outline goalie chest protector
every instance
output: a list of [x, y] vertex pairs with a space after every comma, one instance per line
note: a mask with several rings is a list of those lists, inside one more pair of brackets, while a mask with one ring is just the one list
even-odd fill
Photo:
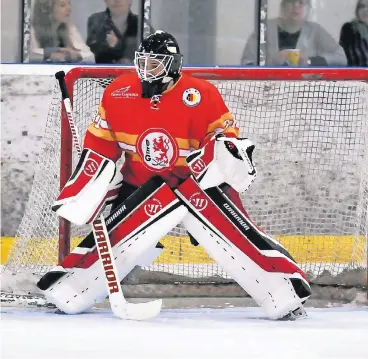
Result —
[[[85, 143], [85, 147], [93, 148], [98, 152], [111, 157], [111, 146], [106, 146], [106, 141], [117, 141], [119, 146], [125, 153], [125, 163], [122, 171], [125, 181], [136, 186], [140, 186], [153, 176], [158, 175], [164, 179], [170, 187], [176, 187], [181, 179], [186, 178], [190, 175], [185, 159], [192, 149], [198, 149], [200, 144], [210, 131], [221, 131], [236, 136], [238, 131], [233, 125], [233, 117], [226, 106], [216, 87], [209, 82], [183, 74], [174, 86], [159, 96], [155, 96], [149, 99], [141, 97], [141, 84], [139, 78], [135, 75], [125, 75], [118, 78], [106, 88], [99, 110], [99, 115], [88, 128]], [[95, 137], [105, 140], [99, 142]]]

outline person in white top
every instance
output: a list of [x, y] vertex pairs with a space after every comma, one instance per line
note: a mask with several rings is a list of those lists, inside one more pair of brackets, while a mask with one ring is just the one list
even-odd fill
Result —
[[30, 61], [30, 62], [77, 63], [94, 63], [95, 59], [93, 54], [83, 39], [76, 26], [71, 21], [71, 5], [70, 0], [35, 0], [31, 21]]
[[[308, 20], [308, 15], [313, 4], [311, 0], [280, 0], [280, 15], [276, 18], [267, 19], [267, 34], [266, 65], [275, 66], [290, 66], [288, 59], [290, 50], [299, 50], [299, 66], [346, 66], [347, 60], [343, 49], [331, 35], [318, 23]], [[254, 31], [247, 41], [241, 60], [241, 64], [246, 65], [257, 65], [258, 50], [258, 33]]]

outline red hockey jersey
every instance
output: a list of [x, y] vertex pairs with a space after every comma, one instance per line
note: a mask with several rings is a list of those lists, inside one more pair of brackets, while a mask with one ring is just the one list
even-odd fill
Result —
[[105, 90], [96, 120], [88, 127], [83, 147], [89, 148], [115, 161], [119, 159], [123, 150], [125, 158], [124, 164], [121, 171], [124, 177], [124, 181], [135, 186], [140, 186], [152, 177], [158, 175], [162, 177], [171, 188], [175, 188], [181, 180], [186, 178], [191, 174], [185, 160], [191, 150], [199, 148], [210, 137], [215, 133], [223, 133], [229, 136], [238, 136], [238, 131], [233, 118], [216, 87], [210, 82], [183, 74], [176, 84], [161, 95], [146, 99], [141, 97], [141, 82], [136, 74], [118, 76]]

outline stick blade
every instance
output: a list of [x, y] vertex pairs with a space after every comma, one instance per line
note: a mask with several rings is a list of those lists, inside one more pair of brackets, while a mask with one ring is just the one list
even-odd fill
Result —
[[155, 317], [160, 313], [162, 305], [162, 299], [156, 300], [144, 303], [138, 303], [120, 302], [115, 304], [111, 302], [111, 308], [115, 316], [121, 319], [126, 320], [134, 320], [138, 321], [151, 319]]

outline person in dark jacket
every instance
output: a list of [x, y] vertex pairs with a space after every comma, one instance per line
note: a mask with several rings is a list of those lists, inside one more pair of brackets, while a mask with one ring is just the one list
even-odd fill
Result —
[[95, 56], [96, 63], [123, 63], [128, 64], [133, 63], [134, 57], [134, 53], [137, 47], [138, 25], [139, 23], [137, 15], [131, 12], [131, 6], [132, 0], [104, 0], [107, 7], [106, 11], [93, 14], [88, 18], [88, 28], [87, 43], [91, 50]]
[[340, 34], [340, 44], [343, 48], [347, 57], [349, 66], [361, 66], [368, 67], [368, 0], [360, 0], [357, 2], [355, 14], [356, 16], [354, 20], [346, 23], [342, 26]]

